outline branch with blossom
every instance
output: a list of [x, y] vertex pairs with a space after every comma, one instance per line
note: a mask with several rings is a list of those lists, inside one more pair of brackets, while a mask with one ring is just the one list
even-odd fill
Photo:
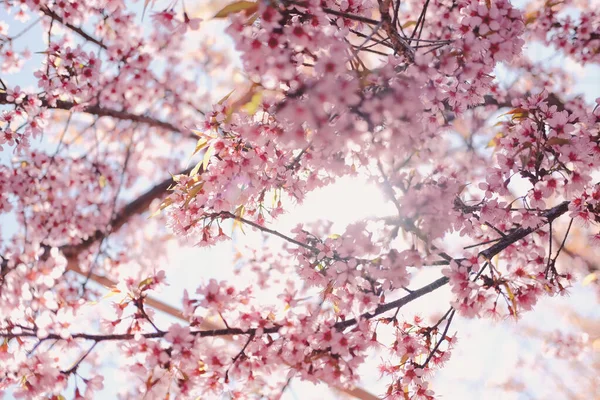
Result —
[[[569, 71], [530, 60], [523, 49], [539, 40], [583, 65], [598, 63], [597, 13], [577, 0], [554, 5], [532, 2], [522, 11], [507, 0], [413, 1], [234, 1], [222, 8], [213, 19], [225, 19], [214, 34], [192, 32], [210, 24], [177, 0], [164, 9], [148, 1], [141, 11], [125, 1], [86, 2], [45, 0], [2, 4], [15, 21], [0, 24], [1, 83], [0, 151], [7, 155], [0, 164], [0, 216], [13, 218], [16, 232], [0, 237], [0, 334], [0, 388], [27, 398], [61, 396], [73, 389], [75, 398], [91, 398], [102, 386], [102, 376], [81, 366], [95, 363], [100, 349], [119, 351], [118, 364], [133, 384], [123, 389], [130, 398], [195, 397], [280, 397], [293, 380], [324, 382], [361, 398], [376, 398], [359, 388], [361, 369], [375, 350], [383, 352], [380, 369], [385, 385], [381, 398], [435, 399], [433, 374], [446, 363], [459, 342], [454, 325], [464, 318], [518, 319], [544, 297], [565, 295], [582, 273], [597, 287], [592, 264], [563, 262], [578, 255], [569, 240], [574, 234], [590, 245], [599, 243], [600, 187], [596, 181], [600, 158], [600, 103], [566, 93], [573, 79]], [[279, 218], [315, 192], [349, 178], [363, 177], [376, 185], [395, 215], [357, 220], [339, 229], [329, 221], [302, 222], [289, 231], [276, 226]], [[168, 254], [193, 244], [207, 249], [232, 239], [237, 228], [254, 230], [266, 240], [236, 258], [231, 280], [198, 279], [196, 293], [183, 292], [179, 310], [156, 299], [174, 273]], [[402, 314], [444, 286], [450, 290], [450, 303], [426, 317]], [[414, 288], [416, 277], [430, 268], [442, 275], [425, 286]], [[23, 48], [41, 30], [33, 70], [27, 71], [30, 52]], [[168, 324], [155, 315], [162, 310], [181, 320]], [[17, 72], [31, 80], [26, 88], [9, 74]], [[508, 70], [515, 80], [497, 79], [498, 70]], [[14, 32], [12, 25], [28, 18], [34, 21]], [[577, 24], [569, 13], [578, 8]]]

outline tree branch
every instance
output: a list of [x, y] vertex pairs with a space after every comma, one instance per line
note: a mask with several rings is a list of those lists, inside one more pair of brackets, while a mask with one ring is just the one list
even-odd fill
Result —
[[[174, 132], [183, 133], [181, 129], [170, 123], [147, 116], [102, 107], [99, 105], [92, 105], [83, 107], [83, 112], [101, 117], [111, 117], [120, 120], [132, 121], [142, 123], [154, 127], [165, 129]], [[42, 106], [51, 109], [56, 109], [68, 111], [79, 105], [73, 102], [58, 100], [55, 106], [50, 105], [46, 99], [40, 99], [42, 102]], [[14, 103], [7, 100], [7, 93], [0, 93], [0, 105], [13, 105]], [[191, 133], [185, 136], [194, 137]]]
[[[154, 200], [159, 198], [164, 195], [169, 187], [173, 182], [172, 176], [156, 185], [140, 196], [125, 206], [115, 217], [111, 222], [111, 228], [110, 232], [118, 231], [131, 217], [142, 213], [146, 211]], [[105, 238], [108, 233], [103, 230], [96, 230], [96, 232], [80, 244], [72, 246], [64, 246], [62, 250], [66, 257], [72, 257], [87, 249], [96, 242]], [[186, 175], [193, 169], [191, 167], [178, 173]], [[203, 172], [200, 169], [199, 173]]]
[[104, 49], [109, 48], [103, 43], [78, 27], [75, 26], [69, 23], [65, 23], [63, 19], [57, 14], [55, 12], [44, 6], [40, 7], [40, 11], [47, 16], [51, 17], [52, 19], [57, 21], [63, 25], [79, 35], [85, 39], [95, 44]]

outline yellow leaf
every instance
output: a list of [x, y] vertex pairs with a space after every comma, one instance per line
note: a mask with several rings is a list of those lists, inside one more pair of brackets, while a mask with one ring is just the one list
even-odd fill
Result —
[[141, 287], [146, 286], [152, 283], [153, 282], [153, 278], [151, 277], [149, 277], [139, 283], [138, 288], [143, 288]]
[[262, 92], [258, 91], [252, 95], [252, 96], [250, 101], [243, 106], [242, 105], [242, 110], [243, 110], [249, 115], [254, 115], [258, 110], [261, 104], [262, 100]]
[[[239, 205], [234, 212], [234, 215], [239, 218], [242, 218], [244, 214], [245, 210], [245, 209], [244, 205]], [[240, 220], [236, 218], [234, 221], [232, 229], [234, 231], [236, 227], [241, 227], [239, 228], [243, 231], [241, 232], [244, 233], [243, 228], [243, 224]]]
[[184, 207], [187, 207], [189, 204], [196, 196], [202, 189], [204, 185], [204, 182], [199, 182], [201, 183], [197, 184], [190, 189], [187, 194], [188, 196], [185, 202], [184, 203]]
[[103, 175], [101, 175], [99, 179], [99, 184], [101, 188], [104, 188], [106, 186], [107, 182], [107, 180], [105, 176]]
[[214, 155], [215, 151], [214, 147], [210, 146], [206, 151], [203, 158], [202, 165], [203, 170], [206, 171], [207, 167], [211, 157]]
[[213, 18], [224, 18], [232, 14], [238, 13], [244, 11], [248, 14], [252, 13], [258, 9], [258, 4], [254, 2], [246, 1], [237, 1], [226, 6], [217, 13]]
[[158, 210], [151, 214], [149, 218], [155, 217], [156, 215], [160, 214], [160, 212], [172, 204], [173, 204], [173, 200], [170, 198], [166, 198], [160, 205]]
[[593, 272], [589, 274], [583, 279], [582, 284], [584, 286], [586, 286], [595, 281], [598, 279], [598, 276], [596, 272]]
[[194, 151], [192, 155], [192, 157], [207, 146], [208, 144], [208, 142], [206, 138], [203, 137], [198, 140], [198, 141]]
[[261, 88], [261, 85], [253, 83], [246, 93], [234, 102], [227, 110], [227, 117], [225, 122], [230, 122], [233, 113], [238, 110], [247, 107], [249, 111], [246, 111], [251, 115], [257, 111], [262, 99], [262, 93], [259, 92], [259, 88]]
[[232, 90], [220, 100], [219, 100], [218, 104], [221, 105], [234, 93], [235, 89]]
[[414, 25], [416, 25], [417, 21], [414, 20], [410, 20], [408, 21], [404, 24], [402, 26], [403, 29], [405, 29]]
[[196, 165], [190, 172], [189, 177], [193, 177], [197, 175], [199, 173], [201, 166], [202, 168], [203, 162], [204, 161], [201, 161], [196, 164]]
[[108, 293], [103, 296], [103, 299], [109, 298], [119, 294], [121, 291], [119, 290], [115, 287], [116, 288], [112, 288]]
[[518, 107], [511, 110], [506, 113], [501, 115], [501, 116], [506, 115], [512, 115], [512, 119], [523, 119], [527, 117], [529, 112], [526, 110]]
[[333, 304], [334, 312], [337, 314], [339, 314], [341, 310], [340, 309], [337, 303], [337, 302], [334, 301]]

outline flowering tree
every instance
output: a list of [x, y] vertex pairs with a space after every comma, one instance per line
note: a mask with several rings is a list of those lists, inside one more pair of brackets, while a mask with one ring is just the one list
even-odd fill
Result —
[[[103, 385], [103, 376], [92, 366], [103, 346], [118, 346], [123, 356], [120, 367], [133, 384], [123, 390], [126, 398], [191, 398], [229, 394], [233, 398], [278, 398], [292, 379], [322, 381], [365, 399], [375, 397], [353, 386], [361, 381], [358, 369], [372, 351], [384, 352], [380, 369], [388, 390], [377, 397], [428, 400], [436, 397], [427, 380], [449, 359], [457, 339], [451, 323], [459, 318], [515, 318], [532, 309], [540, 297], [564, 295], [575, 278], [585, 276], [595, 286], [595, 266], [568, 248], [570, 235], [577, 234], [580, 247], [599, 245], [600, 189], [597, 182], [600, 159], [600, 98], [594, 104], [569, 92], [570, 73], [529, 59], [522, 49], [527, 43], [540, 42], [583, 65], [600, 63], [600, 13], [587, 1], [533, 1], [519, 10], [507, 0], [256, 0], [221, 4], [214, 20], [201, 21], [181, 2], [127, 4], [122, 0], [3, 0], [2, 8], [16, 20], [28, 21], [20, 32], [0, 21], [1, 86], [0, 147], [0, 214], [14, 219], [15, 229], [0, 238], [0, 388], [25, 398], [91, 398]], [[155, 291], [169, 281], [166, 234], [182, 243], [208, 247], [230, 239], [233, 230], [255, 230], [275, 239], [238, 260], [239, 268], [254, 272], [255, 280], [199, 281], [196, 293], [183, 292], [180, 312], [157, 301]], [[358, 221], [339, 233], [326, 220], [302, 225], [287, 233], [274, 228], [279, 216], [311, 192], [346, 176], [363, 176], [377, 183], [396, 212], [386, 218]], [[451, 288], [453, 299], [436, 319], [399, 317], [402, 307], [446, 286]], [[199, 26], [225, 22], [230, 50], [207, 38], [191, 45], [188, 39]], [[424, 270], [439, 270], [439, 278], [418, 288], [412, 278]], [[170, 312], [181, 321], [164, 327], [156, 321], [155, 308]], [[212, 94], [206, 78], [235, 90], [220, 99]], [[26, 65], [34, 62], [29, 89], [12, 81], [27, 74]], [[231, 83], [237, 60], [241, 60], [244, 79]], [[112, 303], [113, 314], [101, 317], [93, 310]], [[93, 282], [109, 285], [115, 298], [100, 300], [106, 291]], [[268, 293], [268, 304], [256, 301], [257, 290]], [[42, 32], [38, 41], [21, 42], [35, 31]], [[510, 72], [511, 82], [495, 78], [501, 70]]]

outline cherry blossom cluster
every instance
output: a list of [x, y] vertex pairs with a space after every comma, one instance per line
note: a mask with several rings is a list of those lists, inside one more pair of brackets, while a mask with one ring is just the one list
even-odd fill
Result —
[[529, 9], [526, 15], [526, 22], [528, 26], [528, 32], [536, 39], [563, 52], [570, 57], [583, 64], [592, 63], [598, 63], [600, 59], [600, 15], [597, 10], [588, 9], [589, 3], [573, 1], [549, 2], [534, 2], [529, 5]]
[[[70, 391], [77, 398], [90, 398], [105, 385], [94, 358], [102, 347], [117, 352], [131, 384], [122, 390], [124, 398], [190, 398], [228, 394], [233, 398], [278, 397], [295, 378], [348, 390], [360, 382], [359, 369], [374, 351], [384, 351], [380, 369], [387, 382], [386, 399], [434, 399], [430, 377], [448, 360], [457, 341], [452, 325], [453, 318], [515, 318], [532, 309], [543, 296], [564, 295], [585, 268], [563, 263], [571, 232], [583, 232], [592, 244], [600, 244], [600, 187], [596, 181], [600, 164], [600, 103], [562, 96], [569, 85], [569, 73], [524, 58], [524, 45], [536, 39], [560, 49], [581, 64], [598, 62], [598, 12], [577, 1], [537, 4], [523, 12], [506, 0], [347, 0], [327, 0], [232, 2], [216, 15], [227, 18], [227, 45], [232, 41], [243, 68], [244, 83], [231, 89], [234, 61], [206, 39], [195, 47], [201, 20], [182, 2], [172, 2], [164, 9], [143, 1], [144, 19], [136, 10], [141, 6], [121, 0], [8, 0], [0, 6], [18, 21], [32, 23], [19, 32], [0, 20], [0, 152], [6, 156], [0, 165], [0, 217], [15, 218], [18, 232], [0, 238], [0, 346], [0, 388], [23, 398], [59, 397]], [[156, 299], [169, 276], [166, 244], [212, 246], [250, 228], [277, 240], [236, 259], [236, 276], [228, 281], [207, 279], [193, 291], [183, 291], [180, 313]], [[278, 218], [314, 190], [335, 183], [340, 177], [361, 175], [378, 186], [395, 211], [391, 216], [355, 222], [335, 233], [326, 221], [300, 224], [289, 233], [275, 227]], [[448, 311], [428, 324], [424, 318], [399, 316], [403, 306], [448, 284], [452, 294]], [[41, 27], [44, 35], [29, 87], [13, 84], [9, 74], [21, 71], [31, 52], [21, 45], [31, 29]], [[559, 334], [551, 341], [560, 356], [582, 346], [578, 338]], [[441, 273], [435, 281], [416, 289], [413, 278], [427, 268]], [[510, 88], [495, 77], [499, 65], [520, 75]], [[163, 324], [154, 309], [165, 310], [180, 321]], [[226, 96], [211, 94], [213, 84], [227, 86]], [[111, 287], [106, 298], [92, 281]], [[571, 7], [582, 11], [574, 17], [567, 15]]]

